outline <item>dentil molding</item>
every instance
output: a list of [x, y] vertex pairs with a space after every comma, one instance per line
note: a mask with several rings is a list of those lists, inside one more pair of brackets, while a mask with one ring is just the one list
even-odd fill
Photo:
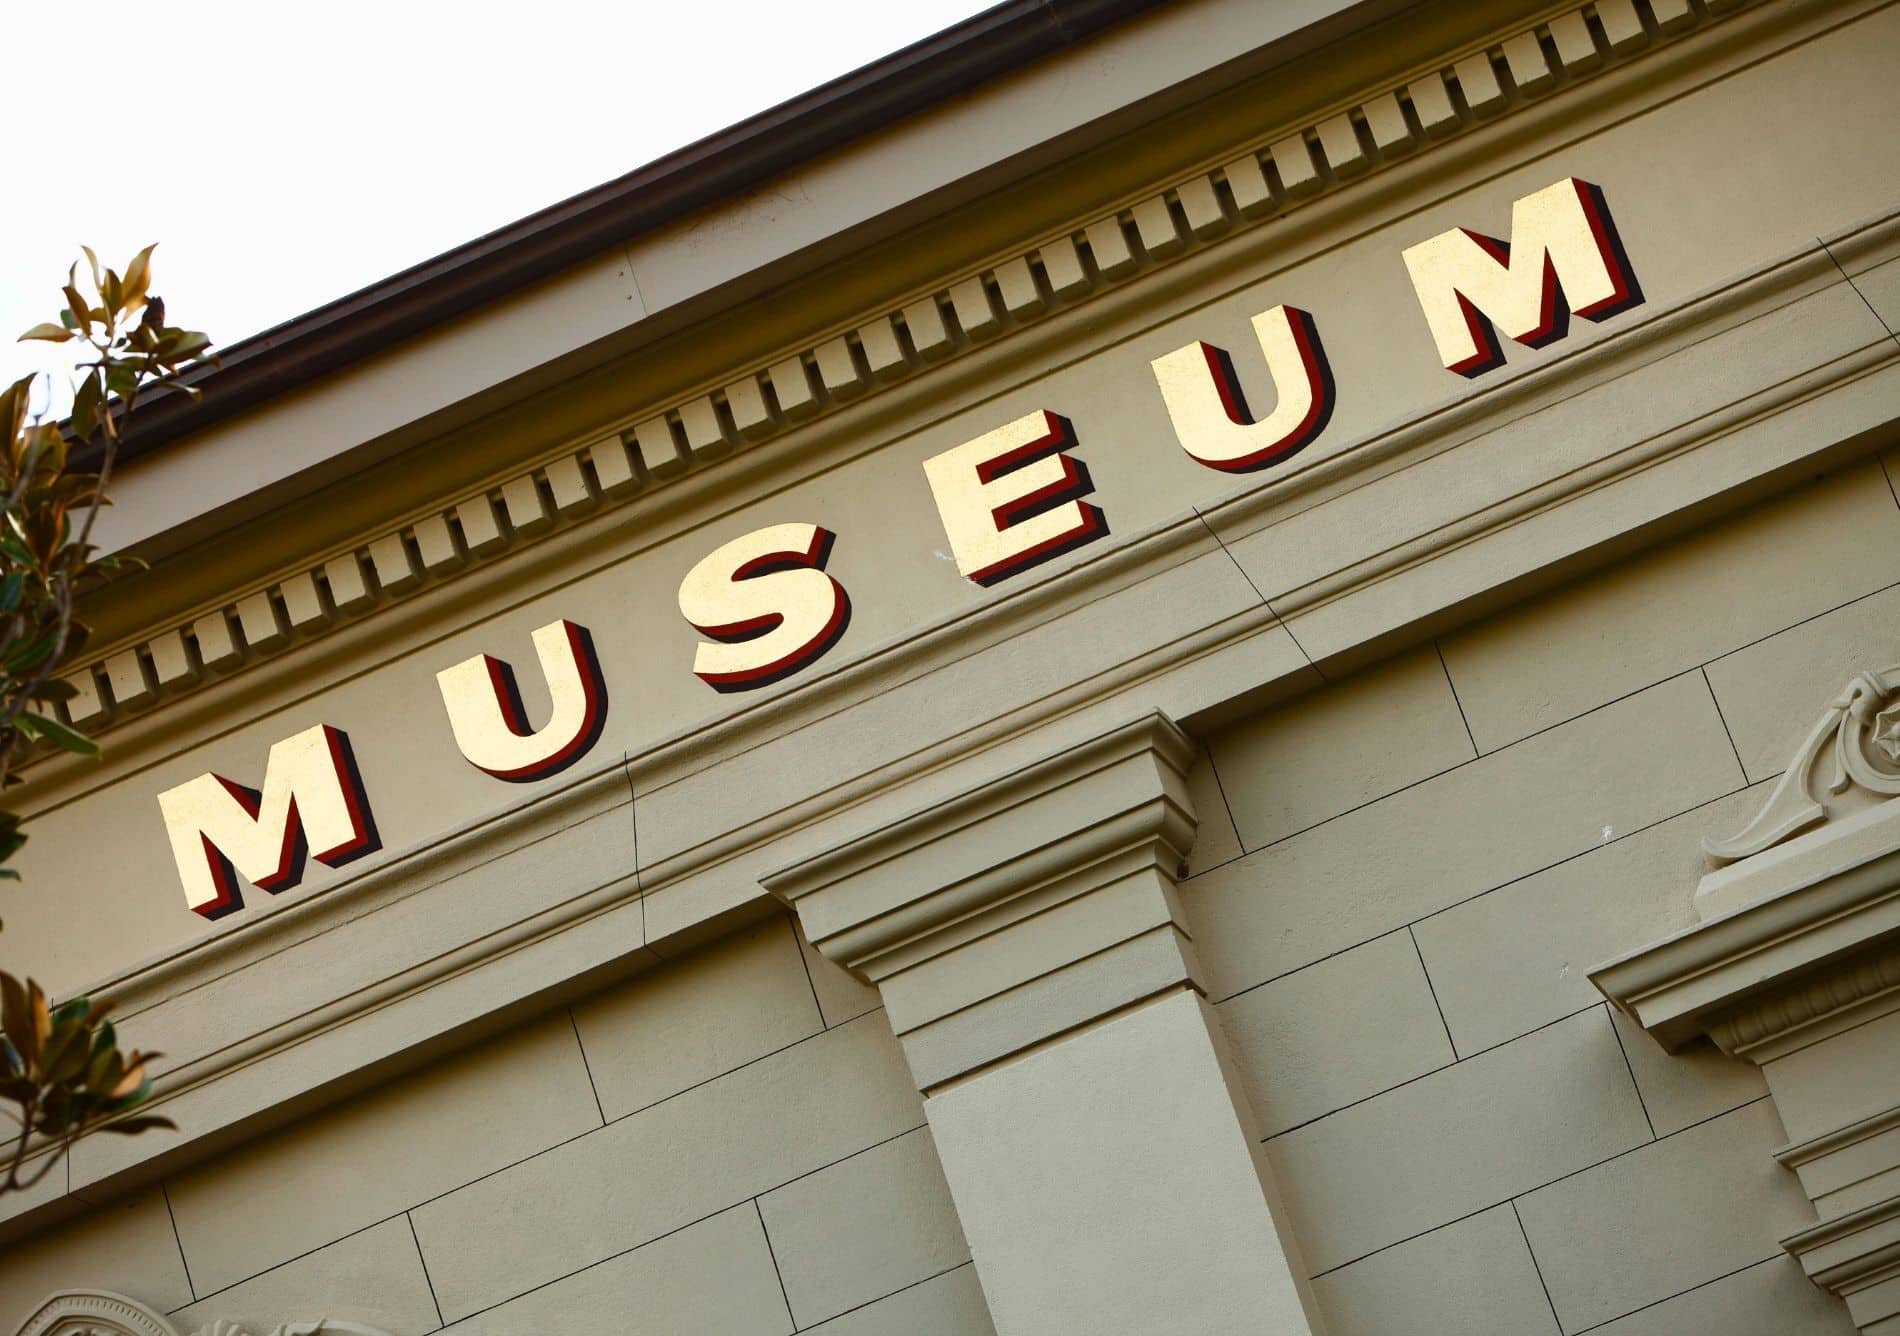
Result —
[[1558, 9], [1473, 48], [1444, 52], [1404, 79], [1260, 136], [1223, 164], [1204, 166], [1118, 208], [789, 349], [727, 382], [638, 412], [629, 420], [520, 473], [383, 531], [134, 642], [110, 646], [68, 675], [78, 695], [58, 708], [75, 725], [92, 733], [278, 655], [608, 508], [624, 505], [806, 422], [1093, 298], [1133, 279], [1377, 174], [1377, 168], [1425, 153], [1693, 34], [1744, 7], [1744, 0], [1595, 0]]

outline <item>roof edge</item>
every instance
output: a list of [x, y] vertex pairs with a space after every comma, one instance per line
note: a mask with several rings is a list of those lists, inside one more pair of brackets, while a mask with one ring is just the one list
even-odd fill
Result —
[[131, 459], [374, 354], [432, 326], [538, 281], [614, 244], [733, 196], [853, 140], [1086, 40], [1111, 25], [1158, 6], [1164, 0], [1007, 0], [984, 12], [603, 184], [589, 189], [219, 351], [219, 363], [186, 378], [200, 397], [167, 392], [147, 400], [119, 448], [119, 459]]

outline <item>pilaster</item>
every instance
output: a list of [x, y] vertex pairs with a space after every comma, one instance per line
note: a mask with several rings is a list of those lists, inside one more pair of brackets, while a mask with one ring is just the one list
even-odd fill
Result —
[[1165, 716], [1150, 714], [764, 878], [766, 886], [793, 906], [816, 948], [877, 987], [912, 1068], [1000, 1336], [1117, 1330], [1319, 1333], [1297, 1250], [1279, 1210], [1252, 1116], [1232, 1076], [1221, 1034], [1202, 996], [1198, 962], [1174, 887], [1196, 827], [1185, 779], [1193, 744]]
[[1798, 1176], [1819, 1221], [1781, 1240], [1812, 1280], [1842, 1297], [1862, 1332], [1900, 1334], [1900, 669], [1858, 674], [1829, 705], [1757, 818], [1737, 836], [1704, 846], [1717, 868], [1701, 879], [1694, 901], [1702, 923], [1599, 967], [1590, 975], [1601, 991], [1672, 1051], [1704, 1034], [1725, 1052], [1761, 1066], [1790, 1139], [1775, 1158]]

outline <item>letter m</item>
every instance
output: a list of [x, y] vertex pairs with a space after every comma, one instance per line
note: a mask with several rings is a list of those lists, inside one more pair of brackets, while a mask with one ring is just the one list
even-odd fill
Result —
[[1509, 243], [1465, 229], [1453, 229], [1406, 249], [1403, 257], [1444, 366], [1472, 378], [1503, 363], [1497, 331], [1528, 347], [1541, 347], [1565, 334], [1570, 313], [1598, 321], [1641, 303], [1641, 292], [1625, 257], [1600, 189], [1576, 178], [1567, 178], [1514, 202]]
[[251, 790], [210, 772], [161, 793], [158, 800], [190, 909], [213, 920], [242, 906], [237, 877], [273, 893], [298, 884], [306, 853], [314, 845], [316, 859], [333, 868], [380, 847], [345, 733], [321, 724], [271, 746], [262, 791]]

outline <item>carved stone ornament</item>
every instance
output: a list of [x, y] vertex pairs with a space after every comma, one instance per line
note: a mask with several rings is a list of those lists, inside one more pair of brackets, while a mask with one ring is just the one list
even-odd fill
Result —
[[1859, 672], [1836, 697], [1804, 742], [1760, 813], [1742, 831], [1728, 839], [1703, 841], [1704, 853], [1718, 866], [1754, 855], [1823, 821], [1900, 794], [1900, 664], [1882, 670]]
[[16, 1336], [178, 1336], [176, 1329], [166, 1318], [125, 1296], [105, 1291], [62, 1291], [49, 1296], [19, 1329]]
[[[101, 1290], [69, 1290], [52, 1294], [16, 1331], [16, 1336], [180, 1336], [179, 1330], [168, 1318], [123, 1295]], [[261, 1336], [387, 1336], [381, 1331], [355, 1323], [323, 1318], [314, 1321], [280, 1324]], [[198, 1331], [194, 1336], [258, 1336], [248, 1328], [219, 1318]]]

